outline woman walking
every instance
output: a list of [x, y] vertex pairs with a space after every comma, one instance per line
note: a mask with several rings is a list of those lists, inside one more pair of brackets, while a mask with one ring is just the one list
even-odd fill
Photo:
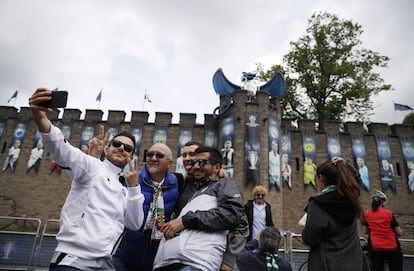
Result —
[[387, 200], [386, 196], [383, 192], [376, 190], [372, 197], [372, 207], [365, 212], [365, 226], [369, 235], [368, 240], [369, 248], [368, 253], [370, 260], [372, 271], [384, 271], [384, 262], [386, 261], [389, 267], [390, 271], [402, 271], [403, 259], [402, 251], [397, 236], [401, 236], [401, 229], [392, 212], [384, 207]]

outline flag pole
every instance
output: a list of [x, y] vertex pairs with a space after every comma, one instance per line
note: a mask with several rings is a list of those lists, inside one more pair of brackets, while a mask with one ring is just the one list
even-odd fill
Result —
[[142, 110], [143, 112], [145, 108], [145, 104], [146, 98], [148, 94], [147, 93], [147, 89], [143, 90], [145, 91], [143, 102], [142, 106]]

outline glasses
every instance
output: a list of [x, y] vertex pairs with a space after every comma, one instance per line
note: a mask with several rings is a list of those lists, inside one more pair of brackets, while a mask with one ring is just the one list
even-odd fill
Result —
[[111, 143], [112, 146], [116, 148], [118, 148], [122, 146], [123, 145], [124, 150], [129, 153], [131, 153], [134, 149], [134, 147], [128, 144], [126, 144], [120, 141], [116, 140], [112, 140]]
[[256, 194], [256, 197], [265, 197], [265, 194]]
[[146, 157], [149, 158], [153, 158], [154, 156], [155, 155], [157, 159], [162, 159], [166, 157], [166, 154], [160, 152], [154, 151], [150, 151], [146, 153]]
[[205, 159], [199, 159], [195, 160], [190, 160], [188, 161], [189, 165], [194, 166], [198, 163], [200, 167], [204, 167], [208, 162], [209, 164], [209, 160]]

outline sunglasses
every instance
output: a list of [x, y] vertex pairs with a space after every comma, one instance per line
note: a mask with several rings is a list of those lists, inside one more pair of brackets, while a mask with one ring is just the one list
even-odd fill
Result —
[[205, 159], [199, 159], [195, 160], [189, 160], [188, 163], [189, 165], [194, 166], [198, 163], [200, 167], [204, 167], [208, 162], [209, 164], [209, 160]]
[[116, 140], [112, 140], [111, 143], [112, 146], [116, 148], [118, 148], [122, 146], [123, 145], [124, 150], [129, 153], [131, 153], [134, 149], [134, 147], [128, 144], [126, 144], [120, 141]]
[[265, 194], [256, 194], [256, 197], [265, 197]]
[[164, 159], [166, 156], [166, 154], [160, 152], [154, 151], [150, 151], [146, 153], [146, 157], [149, 158], [153, 158], [154, 156], [155, 155], [157, 159]]

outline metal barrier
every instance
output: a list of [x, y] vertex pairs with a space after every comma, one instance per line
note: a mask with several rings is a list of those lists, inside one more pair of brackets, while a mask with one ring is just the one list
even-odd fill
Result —
[[57, 245], [56, 237], [57, 231], [53, 233], [50, 232], [50, 224], [58, 225], [54, 228], [59, 228], [59, 219], [49, 219], [44, 225], [40, 239], [36, 248], [35, 256], [35, 260], [33, 266], [34, 269], [41, 267], [45, 268], [49, 266], [51, 258]]
[[36, 218], [16, 217], [0, 216], [0, 269], [13, 270], [29, 270], [31, 266], [37, 241], [40, 235], [41, 221], [40, 219]]

